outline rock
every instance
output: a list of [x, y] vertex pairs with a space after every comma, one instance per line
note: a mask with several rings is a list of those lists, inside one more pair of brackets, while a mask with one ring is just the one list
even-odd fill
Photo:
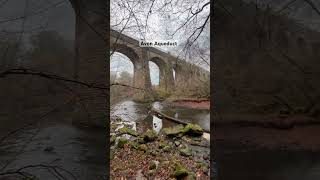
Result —
[[142, 151], [146, 152], [148, 149], [147, 145], [143, 144], [142, 144], [138, 146], [138, 149]]
[[174, 141], [175, 146], [179, 147], [178, 146], [182, 143], [179, 141]]
[[202, 136], [204, 131], [199, 125], [195, 124], [188, 123], [184, 128], [183, 131], [184, 134], [187, 134], [193, 136]]
[[149, 170], [153, 170], [158, 168], [159, 162], [160, 161], [152, 161], [149, 167]]
[[173, 174], [174, 177], [178, 179], [180, 179], [189, 175], [189, 172], [186, 168], [179, 164], [176, 164], [175, 166], [175, 170]]
[[143, 139], [144, 141], [149, 142], [156, 140], [158, 136], [157, 137], [157, 133], [153, 130], [148, 129], [143, 135]]
[[186, 147], [184, 148], [180, 148], [179, 151], [182, 156], [187, 156], [185, 157], [192, 156], [192, 150], [190, 148]]
[[125, 138], [120, 137], [118, 140], [118, 142], [117, 147], [122, 148], [123, 148], [126, 143], [128, 143], [128, 140]]
[[182, 125], [178, 125], [173, 127], [167, 128], [163, 128], [162, 130], [165, 135], [173, 137], [178, 136], [183, 133], [184, 126]]
[[134, 130], [126, 126], [124, 126], [124, 127], [119, 129], [120, 134], [127, 134], [137, 137], [138, 135], [138, 133]]

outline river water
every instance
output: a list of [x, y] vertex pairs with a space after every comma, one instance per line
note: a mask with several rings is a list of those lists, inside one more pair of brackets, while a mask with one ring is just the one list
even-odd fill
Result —
[[[72, 125], [66, 121], [58, 121], [51, 119], [47, 119], [43, 121], [19, 131], [20, 132], [9, 137], [0, 145], [0, 171], [5, 172], [31, 165], [39, 165], [58, 166], [62, 168], [57, 171], [66, 179], [78, 179], [82, 180], [93, 179], [105, 179], [106, 171], [106, 155], [102, 156], [106, 153], [106, 135], [104, 130], [84, 128], [79, 128]], [[36, 167], [25, 169], [25, 171], [30, 173], [41, 179], [49, 180], [59, 179], [53, 169], [42, 168]], [[17, 127], [12, 127], [12, 123], [5, 123], [6, 121], [2, 118], [1, 131], [2, 129], [1, 138], [6, 130], [8, 133], [8, 129], [14, 129]], [[24, 123], [21, 121], [20, 125]]]
[[186, 122], [194, 123], [199, 125], [203, 128], [209, 131], [210, 129], [210, 111], [203, 109], [192, 109], [184, 107], [174, 106], [168, 103], [156, 102], [151, 104], [145, 103], [137, 103], [133, 101], [124, 101], [115, 105], [111, 110], [111, 117], [121, 117], [123, 121], [129, 122], [133, 123], [137, 130], [142, 132], [148, 129], [153, 129], [160, 132], [161, 128], [173, 126], [178, 124], [168, 120], [163, 120], [151, 115], [149, 111], [151, 107], [156, 109], [169, 116], [177, 118]]

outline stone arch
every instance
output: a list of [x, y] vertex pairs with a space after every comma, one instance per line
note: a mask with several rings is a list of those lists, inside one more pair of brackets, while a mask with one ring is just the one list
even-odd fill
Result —
[[133, 86], [136, 88], [150, 90], [151, 86], [151, 83], [149, 71], [149, 65], [145, 62], [149, 62], [145, 60], [140, 56], [144, 56], [139, 52], [134, 48], [133, 48], [126, 44], [116, 43], [114, 43], [113, 45], [112, 43], [113, 51], [116, 52], [123, 54], [128, 57], [133, 64], [134, 69], [133, 76]]
[[163, 59], [159, 57], [155, 56], [156, 57], [152, 57], [149, 61], [154, 62], [159, 68], [159, 87], [167, 91], [172, 91], [170, 90], [174, 89], [174, 81], [172, 69], [168, 63]]
[[130, 82], [129, 81], [125, 81], [125, 84], [128, 85], [132, 86], [133, 84], [134, 66], [134, 65], [130, 59], [129, 57], [122, 53], [118, 52], [114, 52], [110, 58], [110, 73], [113, 73], [113, 75], [114, 76], [110, 77], [110, 83], [112, 83], [116, 82], [117, 78], [121, 77], [121, 73], [125, 71], [132, 75], [132, 78]]
[[[149, 61], [149, 65], [150, 75], [151, 83], [152, 87], [157, 86], [159, 86], [160, 82], [160, 70], [159, 66], [152, 61]], [[156, 80], [155, 82], [152, 80]], [[158, 78], [156, 79], [153, 78]]]
[[123, 54], [128, 57], [133, 64], [135, 67], [135, 65], [140, 58], [138, 54], [139, 53], [136, 53], [134, 49], [128, 46], [121, 44], [114, 44], [115, 49], [112, 51], [117, 52]]

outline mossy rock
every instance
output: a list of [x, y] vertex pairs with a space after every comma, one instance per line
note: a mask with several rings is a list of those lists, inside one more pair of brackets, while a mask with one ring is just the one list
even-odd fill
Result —
[[184, 126], [182, 125], [178, 125], [176, 126], [167, 128], [163, 128], [162, 130], [165, 135], [172, 137], [179, 136], [179, 134], [182, 134], [184, 129]]
[[128, 140], [125, 138], [120, 137], [118, 140], [118, 144], [117, 147], [122, 148], [123, 148], [126, 143], [128, 143]]
[[142, 144], [138, 146], [138, 148], [140, 151], [144, 151], [144, 152], [148, 151], [148, 146], [146, 144]]
[[176, 163], [175, 166], [174, 170], [175, 168], [175, 170], [173, 174], [174, 177], [178, 179], [183, 178], [189, 175], [190, 173], [188, 169], [183, 166], [179, 163]]
[[138, 135], [137, 131], [134, 130], [126, 126], [123, 127], [119, 129], [120, 134], [127, 134], [137, 137]]
[[116, 136], [112, 135], [110, 138], [110, 144], [113, 145], [114, 144], [116, 140]]
[[145, 144], [146, 143], [143, 138], [144, 137], [140, 137], [135, 140], [140, 144]]
[[204, 131], [199, 125], [195, 124], [188, 123], [184, 128], [183, 131], [184, 134], [187, 134], [193, 136], [202, 136]]
[[200, 169], [205, 172], [207, 172], [209, 168], [208, 164], [200, 162], [201, 163], [197, 163], [196, 166], [196, 168]]
[[187, 157], [192, 156], [192, 149], [188, 147], [184, 147], [186, 148], [181, 148], [179, 149], [180, 155], [185, 156]]
[[190, 171], [187, 177], [187, 180], [196, 180], [196, 176], [195, 173], [191, 172]]
[[149, 142], [156, 140], [158, 136], [156, 132], [153, 130], [148, 129], [143, 135], [143, 137], [144, 141]]

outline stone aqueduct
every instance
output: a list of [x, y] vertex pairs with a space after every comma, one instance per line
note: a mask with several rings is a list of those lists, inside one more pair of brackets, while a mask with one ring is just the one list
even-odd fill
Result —
[[[110, 30], [109, 19], [106, 15], [108, 6], [105, 4], [109, 1], [101, 0], [69, 0], [74, 10], [76, 19], [75, 56], [73, 65], [74, 75], [74, 79], [92, 83], [96, 85], [108, 86], [109, 72], [109, 63], [106, 62], [112, 49], [118, 52], [125, 54], [134, 63], [134, 86], [140, 88], [146, 89], [147, 91], [151, 90], [151, 85], [148, 62], [152, 61], [156, 63], [160, 70], [160, 86], [170, 92], [176, 88], [173, 76], [173, 68], [175, 71], [175, 81], [185, 82], [189, 81], [198, 76], [209, 76], [210, 73], [199, 67], [180, 60], [177, 61], [176, 58], [155, 48], [140, 48], [137, 40]], [[100, 125], [105, 125], [105, 120], [109, 113], [106, 104], [106, 98], [108, 94], [108, 89], [99, 89], [83, 87], [78, 86], [76, 90], [79, 97], [82, 97], [80, 101], [76, 103], [75, 110], [76, 119], [82, 121], [88, 121], [89, 124]]]
[[[151, 84], [149, 68], [149, 61], [154, 62], [159, 68], [160, 77], [160, 81], [159, 85], [161, 89], [167, 91], [168, 93], [173, 92], [177, 84], [176, 85], [175, 81], [180, 82], [187, 82], [188, 79], [197, 78], [200, 76], [208, 76], [209, 72], [199, 67], [183, 61], [174, 56], [152, 47], [139, 47], [139, 41], [130, 37], [113, 30], [110, 30], [110, 45], [111, 51], [115, 51], [123, 54], [127, 56], [132, 62], [134, 66], [134, 87], [144, 89], [148, 91], [152, 91]], [[175, 78], [174, 76], [173, 69], [175, 72]]]

